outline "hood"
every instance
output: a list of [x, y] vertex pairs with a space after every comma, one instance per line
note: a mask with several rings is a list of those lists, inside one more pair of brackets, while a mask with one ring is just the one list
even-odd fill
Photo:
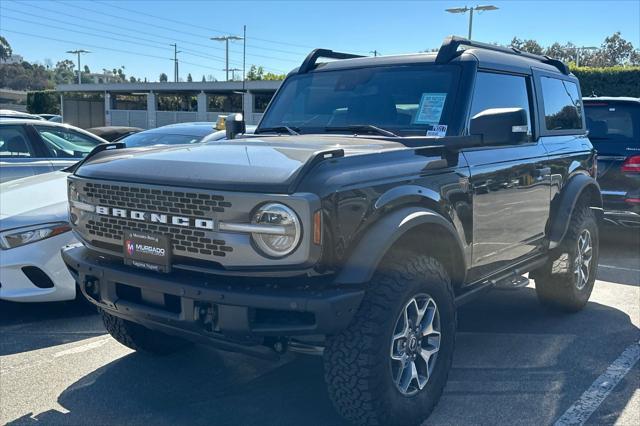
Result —
[[400, 143], [370, 137], [348, 136], [298, 135], [249, 138], [189, 145], [105, 151], [96, 155], [76, 170], [75, 174], [80, 177], [152, 184], [236, 191], [269, 192], [288, 192], [305, 167], [320, 153], [338, 150], [346, 156], [407, 148]]
[[67, 220], [68, 215], [67, 198], [67, 181], [68, 173], [60, 171], [37, 175], [0, 184], [0, 230], [9, 229], [22, 226], [28, 226], [43, 223]]

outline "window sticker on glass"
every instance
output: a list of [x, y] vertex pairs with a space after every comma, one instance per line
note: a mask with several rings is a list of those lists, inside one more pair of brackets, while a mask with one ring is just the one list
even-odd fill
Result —
[[423, 93], [420, 102], [417, 112], [414, 119], [414, 124], [431, 124], [438, 125], [443, 111], [447, 93]]
[[427, 131], [426, 136], [431, 137], [445, 137], [446, 135], [447, 130], [448, 126], [446, 125], [433, 125], [431, 129]]

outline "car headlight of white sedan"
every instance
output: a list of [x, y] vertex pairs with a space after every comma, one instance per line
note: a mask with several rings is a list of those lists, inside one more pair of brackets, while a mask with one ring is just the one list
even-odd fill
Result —
[[43, 240], [70, 231], [71, 229], [70, 225], [66, 222], [56, 222], [32, 226], [12, 229], [6, 231], [0, 232], [0, 246], [3, 250], [7, 250]]

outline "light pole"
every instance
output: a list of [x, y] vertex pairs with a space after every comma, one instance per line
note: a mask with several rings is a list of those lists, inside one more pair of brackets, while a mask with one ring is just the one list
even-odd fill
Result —
[[174, 47], [174, 82], [178, 82], [179, 79], [178, 64], [177, 54], [182, 52], [177, 50], [177, 44], [175, 43], [169, 45]]
[[454, 8], [446, 9], [447, 12], [452, 13], [463, 13], [469, 12], [468, 37], [471, 41], [472, 35], [473, 15], [474, 11], [484, 11], [497, 10], [498, 7], [491, 5], [481, 5], [483, 6], [468, 7], [466, 6], [462, 8]]
[[232, 74], [232, 81], [236, 81], [235, 76], [235, 72], [238, 71], [242, 71], [242, 69], [238, 68], [229, 68], [231, 69], [226, 69], [226, 71], [230, 71]]
[[213, 37], [209, 38], [212, 40], [219, 41], [224, 41], [225, 43], [225, 48], [226, 52], [225, 61], [226, 81], [230, 80], [229, 79], [229, 40], [243, 40], [243, 37], [236, 36], [230, 35], [226, 35], [228, 36], [221, 36]]
[[580, 53], [582, 50], [586, 50], [591, 51], [598, 50], [598, 48], [593, 46], [582, 46], [580, 47], [576, 47], [576, 67], [579, 67]]
[[82, 49], [78, 49], [74, 50], [68, 51], [65, 53], [76, 54], [77, 54], [78, 62], [78, 83], [80, 86], [81, 82], [81, 54], [87, 53], [91, 53], [90, 51]]

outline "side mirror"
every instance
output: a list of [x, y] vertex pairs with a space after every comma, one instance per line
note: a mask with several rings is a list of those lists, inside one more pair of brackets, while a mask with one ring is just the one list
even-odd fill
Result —
[[528, 135], [527, 112], [522, 108], [491, 108], [483, 111], [475, 115], [470, 122], [470, 134], [481, 136], [483, 145], [505, 145], [521, 143], [527, 140]]
[[229, 140], [233, 139], [239, 134], [246, 133], [246, 125], [242, 114], [238, 113], [233, 114], [229, 114], [225, 119], [225, 124], [226, 138]]

